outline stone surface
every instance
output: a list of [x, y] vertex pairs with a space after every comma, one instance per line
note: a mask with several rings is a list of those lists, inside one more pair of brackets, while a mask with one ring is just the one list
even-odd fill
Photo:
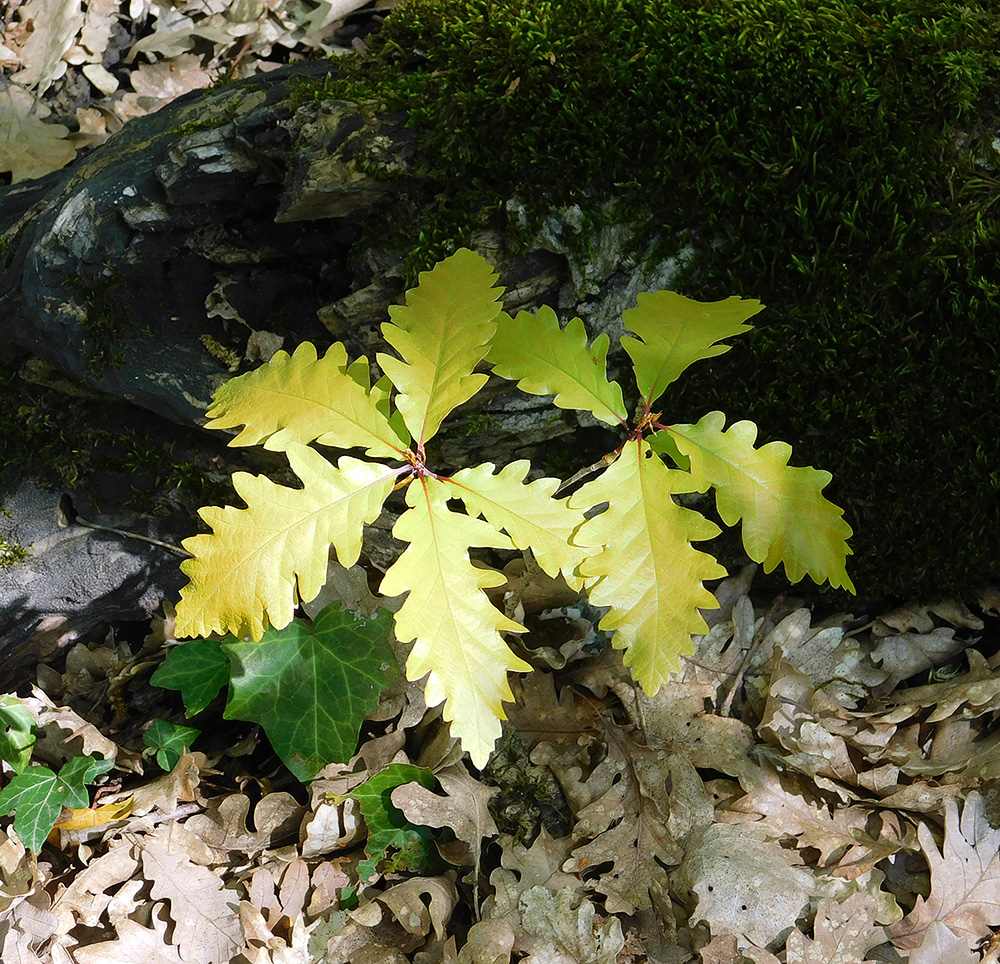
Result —
[[[29, 552], [27, 558], [15, 565], [0, 568], [0, 625], [3, 637], [0, 691], [6, 691], [18, 683], [17, 671], [27, 664], [50, 659], [61, 649], [117, 621], [137, 621], [149, 617], [165, 597], [175, 595], [183, 583], [176, 552], [150, 543], [72, 522], [63, 509], [65, 498], [61, 493], [45, 491], [25, 482], [4, 498], [4, 512], [0, 514], [0, 538]], [[151, 532], [148, 521], [136, 517], [122, 520]]]

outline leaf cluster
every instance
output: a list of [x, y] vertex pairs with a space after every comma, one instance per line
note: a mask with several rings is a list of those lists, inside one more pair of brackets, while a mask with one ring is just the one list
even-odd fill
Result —
[[43, 765], [29, 765], [34, 738], [34, 721], [30, 712], [16, 697], [5, 695], [0, 698], [0, 758], [14, 769], [15, 775], [0, 791], [0, 814], [15, 813], [14, 828], [24, 846], [37, 854], [63, 812], [65, 808], [87, 808], [90, 800], [86, 785], [113, 767], [115, 761], [81, 755], [71, 758], [56, 772]]
[[[641, 403], [630, 424], [621, 386], [606, 376], [607, 334], [589, 342], [579, 318], [561, 328], [552, 309], [510, 316], [500, 308], [496, 275], [483, 258], [463, 248], [428, 272], [381, 330], [396, 353], [376, 356], [384, 375], [372, 385], [368, 360], [350, 361], [339, 343], [319, 359], [310, 343], [220, 387], [208, 413], [212, 429], [242, 428], [230, 443], [284, 451], [303, 488], [290, 489], [261, 476], [237, 473], [232, 480], [247, 508], [204, 508], [200, 515], [213, 531], [184, 542], [193, 557], [181, 565], [189, 579], [177, 608], [176, 633], [182, 637], [227, 632], [261, 642], [225, 644], [229, 658], [239, 657], [246, 686], [274, 695], [274, 661], [289, 642], [282, 636], [299, 602], [314, 599], [326, 580], [330, 546], [345, 568], [358, 561], [365, 526], [375, 521], [392, 490], [405, 487], [406, 508], [391, 531], [406, 547], [382, 578], [380, 593], [406, 597], [395, 614], [395, 636], [412, 645], [405, 667], [408, 679], [423, 680], [427, 705], [444, 704], [444, 717], [478, 766], [485, 765], [512, 697], [507, 673], [531, 670], [503, 639], [525, 628], [494, 607], [483, 590], [505, 582], [500, 572], [472, 564], [470, 548], [530, 551], [544, 572], [588, 591], [592, 602], [610, 607], [600, 627], [617, 631], [614, 641], [643, 688], [654, 694], [706, 625], [700, 611], [716, 604], [704, 582], [727, 574], [714, 558], [691, 544], [717, 536], [720, 528], [673, 497], [715, 488], [719, 515], [730, 525], [741, 521], [746, 552], [769, 571], [782, 562], [789, 576], [853, 589], [845, 568], [849, 530], [839, 509], [821, 495], [830, 473], [788, 466], [790, 447], [777, 441], [755, 449], [756, 426], [742, 421], [725, 429], [725, 415], [713, 411], [696, 424], [664, 425], [652, 407], [690, 364], [728, 351], [724, 339], [745, 332], [760, 303], [734, 298], [702, 304], [668, 291], [644, 294], [623, 318], [630, 335], [621, 340], [633, 363]], [[529, 463], [483, 464], [445, 475], [434, 472], [426, 448], [452, 410], [473, 398], [487, 380], [482, 363], [531, 394], [552, 395], [556, 407], [581, 409], [623, 432], [622, 446], [578, 476], [604, 472], [561, 499], [556, 478], [528, 479]], [[315, 732], [334, 724], [336, 709], [330, 698], [351, 696], [350, 681], [346, 693], [313, 693]], [[305, 666], [296, 653], [280, 657], [305, 687], [322, 685], [318, 666]], [[367, 460], [344, 454], [334, 464], [309, 443], [363, 450]]]
[[[297, 617], [284, 627], [267, 629], [258, 643], [246, 642], [234, 636], [202, 638], [173, 649], [150, 679], [156, 685], [180, 691], [189, 717], [202, 712], [227, 685], [229, 689], [224, 718], [260, 723], [277, 754], [293, 774], [303, 781], [311, 780], [327, 762], [349, 758], [354, 751], [358, 732], [365, 715], [376, 707], [379, 693], [399, 673], [390, 643], [391, 618], [384, 610], [371, 619], [341, 609], [339, 603], [330, 603], [310, 622]], [[146, 736], [146, 743], [155, 749], [162, 768], [171, 769], [182, 747], [189, 746], [199, 731], [189, 727], [175, 727]]]

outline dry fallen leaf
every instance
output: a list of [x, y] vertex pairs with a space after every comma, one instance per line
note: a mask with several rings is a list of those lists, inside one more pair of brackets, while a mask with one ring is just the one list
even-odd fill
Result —
[[736, 935], [741, 950], [748, 944], [775, 950], [781, 946], [816, 892], [816, 882], [797, 854], [775, 846], [755, 824], [715, 824], [686, 841], [684, 861], [673, 876], [676, 885], [697, 895], [697, 906], [691, 920], [706, 920], [714, 935], [728, 933]]
[[401, 810], [411, 823], [436, 828], [449, 827], [464, 847], [448, 851], [453, 863], [464, 866], [474, 865], [478, 868], [480, 851], [483, 839], [497, 835], [497, 828], [488, 808], [488, 802], [496, 791], [475, 779], [461, 766], [451, 766], [434, 774], [446, 796], [442, 796], [414, 782], [392, 789], [391, 802]]
[[784, 835], [794, 837], [798, 847], [810, 847], [820, 851], [818, 866], [844, 877], [831, 864], [837, 865], [851, 851], [849, 877], [856, 877], [868, 871], [879, 861], [904, 846], [892, 814], [885, 814], [877, 837], [868, 836], [870, 810], [857, 805], [828, 807], [825, 802], [806, 799], [805, 788], [788, 779], [789, 786], [797, 788], [795, 792], [785, 788], [781, 777], [770, 768], [761, 768], [759, 783], [744, 797], [730, 805], [729, 812], [761, 816], [754, 825], [778, 840]]
[[290, 838], [298, 841], [298, 829], [305, 809], [290, 794], [282, 792], [265, 795], [256, 805], [253, 816], [254, 830], [247, 829], [250, 810], [250, 799], [242, 794], [232, 794], [222, 798], [204, 813], [189, 818], [184, 827], [218, 851], [236, 851], [244, 853], [258, 853], [272, 846], [279, 846]]
[[931, 889], [928, 898], [919, 897], [912, 912], [887, 929], [895, 945], [903, 950], [919, 947], [930, 924], [938, 920], [964, 940], [971, 951], [982, 938], [991, 935], [990, 925], [995, 924], [1000, 897], [1000, 830], [994, 829], [986, 818], [983, 799], [976, 791], [967, 797], [960, 819], [957, 804], [952, 798], [946, 801], [943, 851], [939, 851], [927, 823], [921, 822], [918, 828], [918, 838], [931, 871]]
[[130, 919], [123, 920], [116, 925], [117, 939], [74, 948], [73, 955], [79, 964], [158, 964], [191, 964], [192, 959], [181, 957], [179, 946], [167, 939], [167, 932], [170, 925], [165, 916], [163, 903], [153, 904], [151, 915], [152, 927], [146, 927]]
[[578, 813], [572, 836], [578, 843], [563, 868], [568, 873], [587, 875], [592, 868], [601, 868], [599, 874], [588, 885], [606, 897], [606, 907], [610, 913], [630, 913], [650, 907], [650, 887], [657, 883], [665, 884], [667, 867], [680, 863], [682, 852], [668, 830], [670, 810], [666, 786], [670, 776], [669, 753], [636, 744], [614, 727], [605, 727], [609, 755], [594, 771], [587, 782], [593, 800]]
[[183, 959], [213, 964], [230, 961], [243, 944], [243, 936], [237, 911], [239, 898], [235, 891], [224, 889], [222, 881], [214, 872], [193, 863], [186, 854], [174, 852], [154, 835], [141, 839], [139, 844], [144, 877], [152, 883], [150, 893], [153, 900], [169, 900], [170, 917], [174, 924], [173, 939]]

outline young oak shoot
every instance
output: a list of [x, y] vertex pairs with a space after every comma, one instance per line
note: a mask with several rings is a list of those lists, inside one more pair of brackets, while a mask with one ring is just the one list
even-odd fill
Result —
[[[528, 462], [515, 462], [496, 474], [489, 463], [446, 477], [435, 474], [424, 453], [446, 416], [480, 389], [488, 376], [474, 372], [486, 354], [501, 310], [495, 274], [483, 259], [464, 248], [420, 278], [404, 306], [393, 307], [382, 334], [401, 356], [378, 355], [385, 377], [372, 387], [366, 361], [347, 364], [346, 350], [337, 343], [319, 360], [312, 345], [301, 345], [291, 357], [280, 351], [266, 366], [230, 381], [219, 390], [208, 413], [210, 428], [244, 427], [231, 445], [262, 444], [285, 453], [304, 488], [294, 490], [242, 472], [233, 476], [234, 485], [247, 509], [207, 507], [200, 512], [213, 531], [184, 541], [193, 558], [181, 566], [191, 582], [181, 592], [176, 628], [179, 636], [226, 632], [260, 639], [268, 621], [279, 630], [290, 622], [297, 602], [312, 600], [325, 582], [329, 547], [334, 545], [340, 565], [352, 566], [359, 556], [364, 526], [377, 518], [391, 490], [406, 483], [406, 509], [395, 524], [392, 535], [409, 545], [384, 575], [380, 589], [385, 595], [409, 594], [394, 618], [398, 640], [413, 643], [405, 669], [410, 680], [426, 676], [425, 693], [429, 706], [445, 702], [444, 716], [478, 765], [485, 765], [504, 718], [502, 703], [512, 698], [506, 673], [531, 669], [506, 646], [500, 632], [521, 632], [524, 628], [498, 611], [482, 590], [505, 582], [503, 575], [471, 565], [470, 546], [533, 549], [540, 566], [553, 577], [561, 571], [572, 584], [582, 585], [575, 570], [587, 553], [570, 541], [581, 515], [553, 496], [559, 480], [543, 479], [525, 483]], [[397, 465], [342, 456], [335, 466], [308, 445], [314, 441], [342, 448], [360, 447]], [[457, 498], [469, 512], [456, 512], [447, 503]]]
[[[505, 582], [499, 573], [471, 565], [470, 546], [531, 550], [544, 572], [588, 589], [593, 602], [612, 607], [603, 620], [643, 688], [653, 694], [706, 626], [698, 611], [716, 605], [703, 582], [726, 574], [714, 558], [690, 545], [718, 534], [718, 527], [671, 496], [715, 488], [720, 517], [729, 525], [742, 519], [746, 551], [769, 571], [782, 562], [792, 580], [806, 575], [852, 589], [844, 566], [850, 529], [821, 492], [830, 474], [787, 465], [790, 447], [780, 442], [753, 449], [756, 427], [743, 421], [723, 431], [725, 416], [714, 411], [695, 425], [663, 425], [652, 409], [663, 390], [694, 362], [729, 350], [720, 340], [750, 329], [745, 320], [760, 310], [759, 303], [736, 298], [705, 305], [668, 292], [640, 295], [638, 307], [624, 313], [625, 326], [637, 336], [623, 338], [642, 398], [633, 429], [629, 427], [621, 387], [606, 376], [607, 335], [589, 345], [583, 323], [574, 318], [563, 330], [550, 308], [513, 318], [500, 310], [495, 274], [482, 258], [463, 248], [422, 276], [403, 306], [392, 307], [382, 334], [400, 356], [378, 355], [385, 376], [372, 387], [367, 360], [349, 363], [343, 345], [336, 344], [320, 359], [309, 343], [225, 384], [214, 396], [208, 428], [243, 428], [231, 443], [283, 451], [304, 487], [293, 490], [243, 472], [233, 476], [234, 486], [248, 507], [201, 509], [212, 532], [184, 541], [193, 558], [181, 565], [191, 582], [182, 590], [176, 625], [179, 637], [229, 631], [259, 640], [268, 623], [280, 629], [290, 622], [297, 602], [314, 598], [325, 581], [329, 546], [335, 547], [339, 564], [350, 567], [359, 556], [364, 526], [377, 518], [391, 490], [406, 485], [406, 508], [392, 532], [408, 545], [382, 579], [383, 595], [408, 594], [395, 619], [398, 640], [413, 643], [405, 669], [410, 680], [424, 678], [428, 706], [444, 702], [444, 715], [477, 765], [484, 765], [500, 732], [504, 701], [512, 698], [506, 673], [531, 669], [507, 647], [500, 633], [525, 631], [491, 605], [483, 590]], [[621, 448], [606, 458], [607, 470], [566, 499], [555, 498], [559, 481], [545, 478], [526, 483], [529, 464], [519, 460], [499, 470], [490, 462], [445, 476], [434, 473], [425, 450], [452, 409], [476, 395], [488, 377], [474, 370], [483, 360], [529, 393], [553, 395], [556, 406], [585, 410], [628, 435]], [[309, 445], [314, 442], [343, 449], [363, 448], [370, 461], [344, 455], [334, 465]]]
[[[588, 348], [585, 329], [578, 318], [561, 330], [553, 310], [543, 307], [537, 315], [502, 316], [488, 356], [495, 374], [515, 380], [523, 391], [554, 396], [556, 406], [589, 411], [599, 420], [627, 431], [627, 439], [604, 474], [580, 487], [569, 499], [570, 506], [586, 512], [607, 502], [607, 509], [583, 522], [573, 542], [593, 553], [578, 567], [593, 603], [611, 607], [599, 626], [616, 632], [613, 645], [626, 651], [624, 661], [647, 692], [654, 695], [684, 653], [691, 651], [690, 635], [708, 632], [699, 610], [718, 606], [702, 581], [727, 575], [715, 559], [690, 544], [718, 536], [720, 529], [698, 513], [676, 503], [672, 495], [715, 489], [719, 514], [729, 526], [743, 519], [742, 535], [747, 554], [769, 572], [782, 562], [792, 582], [806, 575], [854, 591], [845, 567], [850, 531], [839, 509], [820, 494], [832, 477], [825, 471], [787, 466], [791, 448], [777, 441], [755, 450], [756, 426], [745, 420], [724, 431], [725, 415], [712, 411], [695, 425], [663, 425], [652, 408], [662, 393], [692, 363], [730, 350], [722, 339], [751, 330], [745, 321], [762, 309], [760, 302], [732, 297], [715, 303], [700, 303], [668, 291], [639, 294], [637, 307], [623, 312], [623, 325], [637, 336], [620, 339], [632, 361], [641, 402], [630, 430], [619, 384], [607, 380], [606, 361], [609, 339], [602, 333]], [[678, 468], [668, 469], [661, 456], [668, 455]]]

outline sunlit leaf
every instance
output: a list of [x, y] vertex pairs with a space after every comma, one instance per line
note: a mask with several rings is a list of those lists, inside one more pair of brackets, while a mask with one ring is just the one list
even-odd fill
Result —
[[247, 509], [208, 507], [200, 512], [214, 532], [186, 539], [183, 546], [195, 556], [180, 566], [190, 580], [177, 606], [176, 631], [179, 636], [230, 632], [260, 638], [268, 621], [278, 629], [289, 624], [299, 600], [308, 601], [315, 597], [326, 580], [329, 547], [332, 543], [343, 566], [352, 566], [359, 556], [364, 525], [375, 520], [393, 485], [394, 474], [384, 466], [343, 456], [336, 468], [309, 447], [296, 442], [287, 449], [289, 462], [304, 484], [303, 490], [283, 487], [262, 476], [239, 473], [233, 475], [234, 486], [247, 505]]
[[764, 308], [758, 301], [732, 297], [716, 302], [705, 303], [689, 299], [672, 291], [639, 293], [637, 307], [626, 310], [623, 314], [624, 326], [640, 337], [625, 336], [620, 340], [633, 361], [637, 384], [642, 398], [651, 404], [691, 363], [719, 355], [729, 350], [731, 345], [717, 343], [722, 339], [748, 331], [752, 327], [743, 323]]
[[520, 390], [537, 395], [554, 395], [554, 404], [565, 409], [587, 410], [602, 421], [612, 425], [623, 425], [627, 416], [620, 385], [608, 380], [606, 359], [609, 343], [608, 334], [601, 334], [588, 346], [586, 330], [580, 318], [573, 318], [562, 330], [553, 309], [543, 305], [535, 316], [523, 311], [513, 318], [505, 313], [500, 316], [488, 357], [496, 374], [517, 381]]
[[513, 700], [507, 676], [508, 671], [530, 671], [530, 665], [511, 653], [499, 632], [524, 632], [524, 628], [498, 611], [482, 590], [506, 582], [502, 573], [472, 566], [468, 550], [471, 545], [513, 549], [511, 541], [485, 522], [451, 511], [446, 504], [451, 492], [445, 481], [427, 478], [411, 484], [407, 491], [408, 510], [396, 522], [392, 535], [410, 544], [383, 577], [380, 590], [387, 597], [409, 592], [396, 617], [396, 635], [400, 642], [414, 642], [406, 664], [406, 676], [413, 681], [427, 676], [424, 698], [430, 707], [445, 701], [444, 718], [452, 723], [452, 734], [460, 739], [476, 766], [484, 767], [506, 716], [501, 703]]
[[392, 616], [382, 609], [373, 620], [342, 611], [336, 602], [321, 610], [311, 626], [299, 618], [283, 629], [269, 629], [259, 642], [230, 641], [222, 646], [232, 663], [230, 691], [225, 717], [261, 723], [276, 753], [300, 780], [309, 781], [328, 762], [347, 762], [355, 750], [359, 728], [366, 714], [376, 708], [380, 691], [399, 673], [390, 642]]
[[843, 518], [843, 510], [826, 499], [821, 492], [832, 478], [829, 472], [809, 467], [792, 467], [787, 464], [792, 448], [785, 442], [775, 441], [754, 449], [757, 427], [750, 421], [739, 421], [724, 431], [725, 415], [717, 411], [706, 414], [698, 423], [672, 426], [669, 432], [679, 449], [690, 459], [692, 479], [700, 492], [714, 486], [720, 517], [731, 526], [743, 521], [743, 541], [748, 555], [768, 572], [783, 562], [788, 578], [795, 583], [808, 574], [816, 583], [827, 581], [834, 586], [855, 590], [846, 572], [845, 561], [851, 551], [846, 542], [853, 532]]
[[378, 362], [400, 393], [396, 398], [396, 405], [411, 435], [421, 444], [434, 436], [444, 418], [457, 406], [475, 395], [486, 381], [487, 375], [472, 373], [486, 354], [500, 308], [498, 301], [503, 289], [492, 286], [497, 278], [494, 271], [481, 257], [466, 249], [461, 249], [428, 272], [421, 273], [418, 287], [408, 291], [406, 305], [389, 307], [391, 321], [381, 325], [385, 340], [399, 352], [403, 360], [384, 353], [377, 354]]
[[708, 627], [698, 610], [716, 608], [717, 602], [702, 581], [726, 576], [726, 571], [713, 557], [694, 548], [690, 542], [713, 538], [721, 530], [703, 516], [674, 502], [672, 494], [692, 491], [689, 475], [666, 467], [645, 444], [631, 442], [625, 446], [619, 458], [597, 479], [586, 484], [570, 498], [570, 505], [583, 510], [608, 502], [609, 508], [585, 522], [574, 538], [579, 545], [601, 550], [579, 567], [588, 580], [591, 603], [610, 607], [599, 628], [616, 631], [614, 647], [627, 650], [623, 659], [648, 694], [654, 695], [671, 671], [679, 668], [681, 656], [692, 651], [691, 634], [707, 633]]
[[297, 346], [293, 356], [278, 350], [269, 362], [254, 371], [229, 380], [216, 391], [208, 413], [207, 428], [222, 429], [245, 426], [229, 444], [236, 446], [262, 444], [266, 449], [281, 451], [293, 442], [308, 443], [314, 441], [341, 448], [364, 447], [371, 457], [400, 458], [410, 442], [400, 421], [388, 418], [383, 403], [386, 394], [381, 386], [370, 389], [367, 363], [348, 365], [346, 350], [341, 343], [334, 343], [322, 358], [317, 358], [316, 348], [307, 341]]

